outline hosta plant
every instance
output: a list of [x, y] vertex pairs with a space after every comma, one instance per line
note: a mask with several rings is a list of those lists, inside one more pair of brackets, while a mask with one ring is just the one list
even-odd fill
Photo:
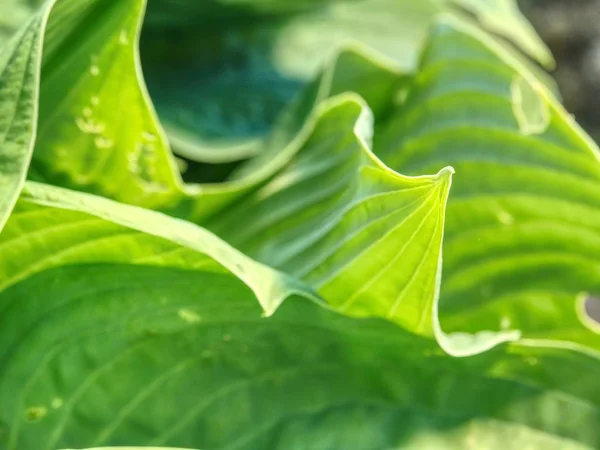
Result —
[[48, 450], [118, 446], [173, 447], [195, 449], [375, 450], [380, 449], [592, 449], [600, 447], [600, 327], [588, 314], [600, 292], [600, 151], [560, 104], [553, 84], [529, 58], [550, 67], [553, 59], [512, 1], [304, 0], [206, 0], [57, 0], [44, 3], [12, 0], [0, 6], [0, 390], [0, 450]]

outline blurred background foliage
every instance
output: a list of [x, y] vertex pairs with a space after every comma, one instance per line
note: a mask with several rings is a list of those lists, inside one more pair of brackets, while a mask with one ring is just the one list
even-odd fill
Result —
[[574, 115], [583, 128], [591, 134], [598, 143], [600, 140], [600, 0], [520, 0], [520, 5], [524, 13], [531, 21], [543, 39], [550, 47], [557, 61], [557, 69], [553, 74], [559, 85], [566, 108]]

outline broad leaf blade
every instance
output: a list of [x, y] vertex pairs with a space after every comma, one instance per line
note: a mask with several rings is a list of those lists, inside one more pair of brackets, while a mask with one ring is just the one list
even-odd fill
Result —
[[[342, 96], [321, 104], [320, 117], [314, 129], [293, 159], [265, 184], [207, 221], [207, 227], [245, 253], [261, 262], [304, 280], [312, 286], [336, 309], [352, 316], [385, 317], [416, 333], [431, 336], [438, 333], [436, 309], [438, 277], [445, 204], [450, 184], [452, 168], [442, 170], [437, 176], [408, 178], [388, 170], [371, 154], [368, 144], [372, 118], [361, 101]], [[444, 347], [451, 352], [480, 352], [482, 348], [467, 346], [459, 350], [448, 345]], [[497, 337], [496, 342], [512, 338], [509, 334]], [[242, 220], [249, 222], [244, 227], [239, 226]]]
[[482, 326], [492, 330], [515, 327], [529, 337], [574, 341], [599, 349], [600, 339], [580, 319], [580, 298], [585, 292], [593, 294], [600, 291], [600, 233], [600, 156], [597, 148], [545, 88], [516, 60], [479, 32], [455, 20], [439, 25], [424, 54], [421, 69], [415, 78], [407, 100], [376, 134], [376, 152], [393, 168], [408, 173], [419, 173], [452, 164], [457, 170], [456, 183], [449, 201], [445, 233], [441, 312], [449, 329], [470, 331]]
[[[54, 262], [43, 271], [30, 270], [13, 286], [0, 288], [1, 393], [3, 400], [0, 420], [9, 432], [3, 436], [7, 448], [43, 449], [118, 444], [207, 448], [306, 448], [378, 449], [383, 447], [420, 448], [427, 445], [459, 450], [475, 439], [493, 449], [518, 448], [531, 444], [551, 448], [594, 448], [600, 441], [596, 427], [600, 398], [594, 382], [600, 360], [582, 352], [531, 343], [500, 349], [469, 359], [455, 359], [441, 353], [436, 343], [407, 333], [394, 325], [378, 320], [353, 320], [334, 313], [311, 301], [297, 297], [288, 299], [273, 318], [263, 319], [253, 293], [228, 270], [222, 270], [223, 253], [212, 263], [189, 247], [135, 231], [150, 225], [137, 209], [120, 205], [112, 216], [103, 219], [105, 200], [28, 183], [26, 194], [2, 236], [4, 248], [25, 243], [18, 231], [27, 226], [37, 228], [36, 254], [48, 244], [58, 245], [65, 226], [72, 236], [88, 236], [87, 245], [65, 242], [63, 251], [53, 248]], [[90, 230], [119, 229], [107, 219], [128, 220], [130, 234], [93, 235]], [[189, 226], [180, 221], [165, 217], [170, 235], [189, 235]], [[199, 239], [189, 236], [196, 248], [215, 244], [206, 232]], [[29, 270], [36, 265], [17, 256], [12, 260]], [[2, 258], [3, 268], [11, 267], [8, 259]], [[71, 223], [56, 219], [71, 215]]]

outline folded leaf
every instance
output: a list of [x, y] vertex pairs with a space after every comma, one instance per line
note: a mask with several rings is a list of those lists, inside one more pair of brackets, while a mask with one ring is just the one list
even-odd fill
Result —
[[385, 317], [418, 334], [438, 337], [445, 350], [454, 354], [470, 354], [482, 351], [500, 342], [518, 337], [513, 333], [484, 334], [473, 341], [462, 335], [458, 341], [442, 334], [437, 317], [437, 293], [444, 218], [444, 207], [450, 186], [452, 168], [443, 169], [437, 176], [408, 178], [390, 171], [373, 156], [368, 145], [372, 126], [372, 118], [361, 101], [341, 96], [321, 104], [321, 115], [312, 132], [293, 159], [270, 180], [221, 211], [206, 222], [208, 228], [252, 258], [307, 282], [334, 308], [351, 316]]
[[[216, 248], [219, 239], [185, 222], [90, 196], [30, 183], [3, 235], [0, 245], [14, 257], [0, 260], [4, 271], [20, 265], [22, 277], [0, 290], [0, 396], [3, 400], [0, 419], [4, 432], [0, 438], [3, 449], [47, 449], [110, 445], [136, 445], [247, 449], [306, 448], [322, 449], [435, 448], [461, 449], [475, 441], [493, 449], [519, 449], [529, 444], [545, 448], [595, 448], [600, 442], [597, 428], [599, 397], [595, 382], [600, 360], [577, 349], [560, 348], [534, 342], [513, 345], [471, 358], [454, 359], [442, 353], [434, 341], [415, 336], [382, 320], [354, 320], [334, 313], [320, 304], [297, 296], [289, 298], [272, 318], [263, 319], [253, 293], [232, 271], [251, 277], [255, 283], [264, 282], [266, 272], [249, 276], [254, 263], [241, 259], [242, 268], [230, 263], [233, 250], [224, 244], [210, 256], [205, 251]], [[28, 245], [50, 256], [43, 270], [39, 260], [27, 262]], [[36, 239], [24, 239], [24, 230], [34, 231]], [[68, 233], [76, 239], [67, 241], [60, 236]]]
[[583, 296], [600, 292], [600, 154], [595, 144], [580, 129], [553, 97], [527, 70], [495, 43], [474, 29], [452, 20], [438, 26], [424, 53], [421, 68], [413, 80], [406, 100], [376, 132], [376, 153], [394, 169], [415, 174], [435, 170], [450, 164], [456, 168], [457, 174], [448, 207], [444, 243], [444, 260], [440, 307], [444, 325], [453, 330], [516, 328], [528, 337], [573, 341], [600, 349], [600, 336], [581, 321]]

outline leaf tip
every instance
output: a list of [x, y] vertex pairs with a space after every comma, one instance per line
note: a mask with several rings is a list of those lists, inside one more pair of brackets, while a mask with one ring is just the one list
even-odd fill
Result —
[[440, 170], [438, 174], [437, 175], [438, 179], [450, 180], [455, 173], [455, 169], [451, 166], [447, 166]]
[[440, 170], [435, 177], [434, 182], [438, 186], [443, 188], [446, 193], [448, 193], [451, 186], [453, 177], [455, 173], [455, 169], [451, 166], [447, 166]]

